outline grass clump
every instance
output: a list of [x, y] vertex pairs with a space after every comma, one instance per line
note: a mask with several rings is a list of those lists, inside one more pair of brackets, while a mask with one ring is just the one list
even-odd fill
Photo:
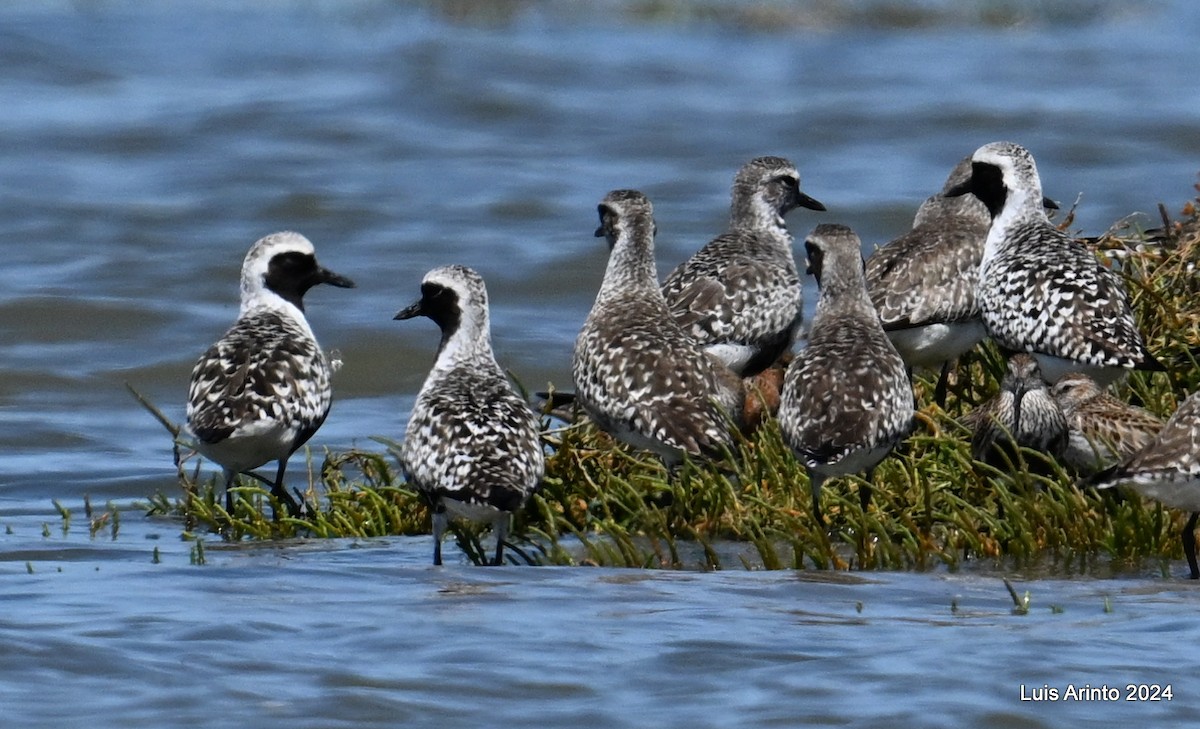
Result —
[[[1013, 462], [997, 468], [972, 460], [969, 436], [957, 418], [995, 393], [1004, 370], [1003, 356], [989, 344], [962, 358], [944, 410], [932, 403], [932, 382], [916, 381], [920, 407], [915, 432], [873, 472], [873, 503], [864, 511], [855, 492], [867, 483], [858, 478], [831, 479], [821, 493], [828, 528], [820, 529], [811, 512], [808, 476], [785, 444], [776, 422], [769, 418], [752, 435], [739, 439], [729, 457], [716, 464], [688, 462], [670, 474], [656, 457], [621, 446], [586, 422], [553, 427], [548, 417], [542, 422], [547, 458], [544, 486], [514, 518], [508, 559], [526, 563], [669, 568], [957, 569], [969, 562], [1010, 569], [1087, 573], [1182, 557], [1178, 536], [1186, 516], [1132, 496], [1079, 490], [1075, 476], [1042, 454], [1022, 449]], [[227, 513], [215, 474], [203, 481], [199, 466], [176, 450], [183, 497], [154, 496], [151, 512], [182, 518], [186, 534], [215, 533], [225, 540], [348, 537], [430, 534], [429, 515], [424, 501], [401, 478], [394, 443], [377, 452], [362, 450], [308, 456], [303, 516], [270, 519], [270, 492], [256, 482], [238, 485], [235, 513]], [[1186, 394], [1200, 388], [1200, 278], [1200, 215], [1190, 202], [1181, 221], [1168, 221], [1158, 237], [1118, 226], [1093, 243], [1101, 257], [1127, 278], [1132, 304], [1148, 346], [1168, 368], [1168, 373], [1133, 373], [1119, 394], [1165, 417]], [[487, 562], [486, 530], [452, 520], [451, 529], [460, 548], [476, 563]], [[202, 539], [194, 558], [203, 562]]]

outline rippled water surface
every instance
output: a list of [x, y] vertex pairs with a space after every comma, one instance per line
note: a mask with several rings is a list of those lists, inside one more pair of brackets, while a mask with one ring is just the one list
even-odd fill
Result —
[[[130, 381], [178, 421], [193, 359], [234, 320], [240, 259], [256, 237], [289, 227], [312, 238], [325, 265], [358, 281], [357, 290], [317, 289], [308, 298], [309, 317], [324, 346], [342, 352], [335, 407], [313, 446], [339, 448], [399, 435], [438, 338], [431, 322], [392, 322], [429, 267], [454, 261], [476, 267], [490, 284], [497, 356], [530, 387], [569, 383], [570, 348], [600, 280], [606, 250], [593, 236], [596, 202], [612, 187], [642, 188], [656, 203], [660, 271], [673, 266], [722, 227], [733, 171], [752, 155], [781, 154], [798, 162], [805, 190], [830, 212], [796, 211], [788, 222], [801, 235], [821, 220], [851, 224], [870, 248], [900, 233], [957, 160], [988, 140], [1014, 139], [1034, 151], [1048, 196], [1078, 205], [1075, 228], [1095, 235], [1132, 212], [1153, 226], [1160, 201], [1174, 211], [1192, 195], [1200, 156], [1199, 17], [1185, 0], [1055, 3], [938, 2], [604, 3], [214, 2], [210, 3], [14, 2], [0, 7], [0, 241], [0, 705], [12, 726], [783, 726], [832, 724], [1007, 727], [1183, 721], [1194, 712], [1195, 586], [1154, 573], [1108, 580], [1017, 576], [1035, 607], [1019, 617], [997, 574], [668, 574], [579, 569], [429, 569], [427, 539], [209, 547], [202, 566], [177, 525], [124, 510], [118, 535], [88, 536], [81, 500], [126, 505], [174, 485], [168, 437], [123, 389]], [[1171, 702], [1021, 702], [1025, 689], [1173, 682]], [[77, 514], [65, 535], [53, 499]]]

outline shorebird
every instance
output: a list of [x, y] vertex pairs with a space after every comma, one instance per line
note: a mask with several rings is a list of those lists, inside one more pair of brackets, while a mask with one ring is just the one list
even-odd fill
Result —
[[1146, 348], [1135, 325], [1124, 286], [1115, 273], [1100, 264], [1092, 253], [1051, 224], [1045, 213], [1040, 179], [1032, 156], [1024, 147], [1008, 142], [995, 142], [979, 148], [972, 156], [972, 173], [968, 180], [945, 193], [950, 196], [973, 192], [987, 207], [993, 219], [985, 244], [977, 293], [986, 330], [1001, 348], [1014, 352], [1033, 352], [1047, 381], [1056, 381], [1069, 371], [1082, 371], [1104, 386], [1131, 370], [1163, 370], [1162, 366]]
[[984, 243], [991, 224], [991, 216], [981, 201], [971, 194], [947, 198], [946, 193], [970, 178], [972, 161], [967, 157], [958, 163], [946, 181], [941, 192], [927, 199], [919, 208], [910, 231], [877, 249], [866, 261], [866, 278], [871, 299], [886, 332], [909, 368], [941, 368], [935, 391], [935, 402], [944, 406], [950, 363], [984, 339], [986, 335], [976, 295]]
[[[816, 227], [805, 242], [810, 272], [816, 279], [821, 292], [807, 345], [789, 365], [784, 382], [778, 418], [785, 439], [809, 473], [814, 517], [823, 524], [819, 495], [823, 482], [830, 477], [871, 471], [911, 429], [914, 415], [912, 386], [903, 361], [883, 330], [867, 293], [860, 239], [849, 227], [824, 223]], [[870, 488], [862, 487], [859, 498], [864, 509], [869, 505]]]
[[728, 424], [741, 413], [743, 394], [740, 378], [706, 353], [672, 318], [657, 282], [653, 246], [655, 227], [651, 202], [642, 193], [631, 189], [611, 191], [598, 206], [600, 225], [595, 236], [606, 238], [611, 252], [599, 293], [575, 344], [572, 368], [577, 401], [599, 427], [626, 443], [655, 452], [672, 468], [686, 455], [716, 456], [731, 444]]
[[1069, 373], [1051, 387], [1051, 394], [1065, 415], [1068, 425], [1069, 439], [1063, 458], [1064, 462], [1081, 473], [1089, 473], [1115, 464], [1144, 448], [1163, 427], [1163, 421], [1142, 408], [1131, 405], [1113, 396], [1101, 388], [1087, 375], [1080, 373]]
[[241, 303], [238, 319], [231, 329], [202, 355], [193, 370], [188, 394], [187, 427], [196, 439], [197, 451], [224, 468], [227, 513], [232, 513], [234, 500], [230, 489], [237, 475], [277, 460], [277, 475], [271, 485], [271, 494], [295, 516], [301, 509], [282, 484], [288, 458], [319, 429], [329, 412], [331, 401], [330, 368], [304, 315], [302, 296], [312, 287], [323, 283], [345, 288], [354, 287], [353, 282], [318, 265], [312, 243], [294, 231], [270, 234], [256, 242], [245, 257], [241, 277]]
[[518, 395], [495, 360], [491, 342], [487, 293], [483, 279], [474, 270], [461, 266], [442, 266], [427, 273], [421, 284], [421, 298], [395, 315], [397, 321], [424, 315], [437, 323], [442, 334], [435, 362], [417, 397], [407, 428], [401, 455], [407, 476], [431, 506], [434, 543], [433, 564], [442, 565], [441, 545], [450, 515], [492, 525], [496, 540], [493, 564], [500, 565], [512, 515], [540, 485], [544, 470], [544, 455], [540, 441], [538, 420], [524, 399]]
[[822, 212], [826, 207], [800, 190], [800, 177], [794, 165], [783, 157], [757, 157], [743, 166], [734, 178], [729, 229], [708, 243], [670, 274], [661, 287], [669, 309], [682, 328], [739, 375], [749, 377], [766, 369], [793, 346], [802, 318], [802, 290], [792, 248], [792, 239], [783, 217], [798, 206]]
[[1017, 463], [1016, 454], [1011, 450], [1014, 444], [1048, 454], [1056, 458], [1061, 457], [1066, 448], [1068, 436], [1067, 421], [1062, 411], [1051, 396], [1047, 384], [1042, 377], [1036, 358], [1026, 353], [1016, 353], [1008, 359], [1006, 372], [1001, 382], [1000, 390], [994, 397], [963, 416], [962, 423], [973, 431], [972, 452], [976, 460], [988, 462], [998, 466]]
[[1189, 566], [1191, 579], [1200, 579], [1200, 569], [1197, 564], [1195, 530], [1200, 512], [1200, 391], [1189, 396], [1172, 415], [1156, 436], [1142, 449], [1119, 464], [1105, 469], [1085, 480], [1083, 484], [1102, 489], [1117, 486], [1127, 486], [1169, 507], [1192, 512], [1182, 533], [1184, 550]]

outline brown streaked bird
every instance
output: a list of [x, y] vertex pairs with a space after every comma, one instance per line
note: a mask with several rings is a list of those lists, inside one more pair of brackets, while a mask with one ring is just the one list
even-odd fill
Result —
[[1080, 473], [1087, 474], [1112, 465], [1132, 455], [1146, 446], [1163, 427], [1163, 421], [1144, 409], [1129, 404], [1108, 393], [1085, 373], [1069, 373], [1052, 386], [1051, 394], [1062, 410], [1068, 422], [1068, 441], [1063, 457], [1063, 461]]
[[1186, 510], [1190, 515], [1181, 535], [1191, 579], [1200, 579], [1200, 569], [1197, 564], [1195, 530], [1200, 513], [1200, 391], [1189, 396], [1170, 417], [1156, 436], [1143, 448], [1117, 465], [1108, 468], [1084, 480], [1081, 485], [1103, 489], [1118, 486], [1126, 486], [1168, 507]]
[[1026, 353], [1018, 353], [1009, 357], [999, 392], [989, 400], [963, 416], [962, 423], [973, 431], [972, 450], [974, 459], [998, 466], [1018, 463], [1016, 455], [1012, 450], [1013, 442], [1018, 446], [1045, 453], [1055, 458], [1061, 457], [1066, 447], [1068, 435], [1066, 419], [1058, 405], [1050, 395], [1049, 388], [1042, 376], [1036, 358]]

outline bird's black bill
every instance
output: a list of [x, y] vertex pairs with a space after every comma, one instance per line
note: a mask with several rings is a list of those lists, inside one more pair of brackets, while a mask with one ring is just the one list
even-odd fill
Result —
[[392, 318], [395, 320], [407, 320], [424, 314], [424, 299], [421, 299], [401, 310]]
[[355, 288], [356, 284], [349, 278], [342, 276], [324, 268], [319, 268], [317, 276], [318, 283], [322, 283], [343, 288]]
[[798, 192], [797, 200], [800, 207], [816, 211], [826, 211], [827, 209], [823, 204], [810, 196], [802, 192]]

